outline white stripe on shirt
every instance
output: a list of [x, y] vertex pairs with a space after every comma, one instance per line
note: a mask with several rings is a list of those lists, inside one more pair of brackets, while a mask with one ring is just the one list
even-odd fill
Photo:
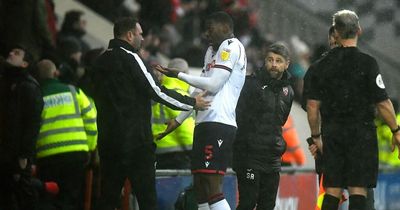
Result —
[[193, 106], [186, 104], [182, 103], [174, 98], [171, 97], [161, 91], [160, 87], [157, 86], [153, 78], [149, 72], [148, 72], [146, 67], [141, 59], [137, 54], [130, 51], [121, 47], [119, 47], [128, 53], [129, 54], [133, 55], [135, 59], [139, 65], [145, 77], [151, 86], [152, 88], [159, 97], [165, 101], [175, 106], [186, 110], [190, 110], [193, 109]]

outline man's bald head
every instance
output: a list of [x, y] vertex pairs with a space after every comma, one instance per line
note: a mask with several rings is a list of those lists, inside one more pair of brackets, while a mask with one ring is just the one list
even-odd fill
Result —
[[186, 60], [185, 60], [181, 58], [175, 58], [171, 60], [168, 65], [168, 68], [173, 68], [179, 70], [180, 72], [189, 73], [189, 66]]
[[43, 60], [42, 60], [37, 64], [38, 70], [38, 74], [39, 78], [43, 80], [44, 79], [53, 79], [57, 77], [57, 69], [55, 65], [51, 60], [45, 59]]

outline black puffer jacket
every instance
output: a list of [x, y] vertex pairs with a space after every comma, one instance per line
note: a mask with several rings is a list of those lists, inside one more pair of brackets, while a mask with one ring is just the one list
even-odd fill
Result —
[[292, 88], [289, 84], [288, 74], [286, 71], [281, 80], [271, 79], [265, 68], [262, 68], [253, 75], [247, 76], [236, 110], [238, 127], [236, 139], [234, 143], [233, 164], [234, 169], [245, 168], [250, 168], [267, 172], [275, 172], [280, 171], [281, 161], [281, 157], [286, 148], [286, 144], [282, 136], [282, 127], [286, 121], [290, 111], [293, 99], [294, 93]]

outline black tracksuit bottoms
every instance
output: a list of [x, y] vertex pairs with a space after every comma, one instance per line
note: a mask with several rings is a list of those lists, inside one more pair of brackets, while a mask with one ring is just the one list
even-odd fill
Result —
[[101, 193], [96, 210], [111, 210], [119, 207], [121, 200], [121, 190], [127, 177], [131, 181], [132, 192], [136, 196], [139, 208], [145, 210], [157, 210], [157, 199], [155, 177], [155, 160], [154, 145], [144, 145], [137, 148], [132, 152], [131, 157], [121, 158], [123, 159], [103, 158], [100, 155], [101, 185]]
[[257, 170], [251, 169], [241, 169], [236, 171], [238, 183], [239, 195], [239, 204], [236, 210], [253, 210], [256, 206], [258, 210], [273, 210], [275, 206], [276, 199], [279, 185], [280, 176], [279, 172], [264, 173]]

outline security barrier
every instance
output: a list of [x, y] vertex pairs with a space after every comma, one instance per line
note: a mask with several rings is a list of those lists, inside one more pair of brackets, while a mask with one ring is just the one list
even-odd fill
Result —
[[[299, 168], [293, 167], [284, 167], [282, 170], [277, 200], [275, 210], [307, 210], [314, 209], [317, 197], [318, 189], [318, 178], [312, 169]], [[158, 209], [163, 210], [175, 210], [174, 205], [179, 195], [184, 189], [192, 184], [192, 177], [189, 170], [156, 170], [157, 180], [156, 179]], [[396, 210], [400, 209], [400, 179], [400, 170], [386, 169], [380, 171], [377, 188], [375, 188], [374, 193], [375, 206], [376, 210]], [[228, 202], [232, 210], [236, 207], [238, 200], [237, 186], [235, 173], [231, 170], [228, 170], [224, 180], [223, 191]], [[128, 200], [129, 198], [125, 196], [122, 210], [135, 209]], [[348, 200], [341, 205], [340, 209], [347, 209]], [[127, 190], [124, 194], [129, 196], [129, 182], [126, 182]]]
[[[276, 210], [309, 210], [314, 208], [317, 192], [317, 178], [315, 173], [311, 169], [297, 168], [290, 167], [288, 168], [283, 168], [280, 183], [276, 205]], [[175, 210], [174, 204], [178, 197], [179, 193], [192, 183], [192, 178], [189, 170], [157, 170], [157, 184], [158, 206], [160, 210]], [[235, 209], [238, 199], [236, 177], [232, 170], [228, 170], [224, 180], [223, 191], [228, 202], [232, 209]]]

